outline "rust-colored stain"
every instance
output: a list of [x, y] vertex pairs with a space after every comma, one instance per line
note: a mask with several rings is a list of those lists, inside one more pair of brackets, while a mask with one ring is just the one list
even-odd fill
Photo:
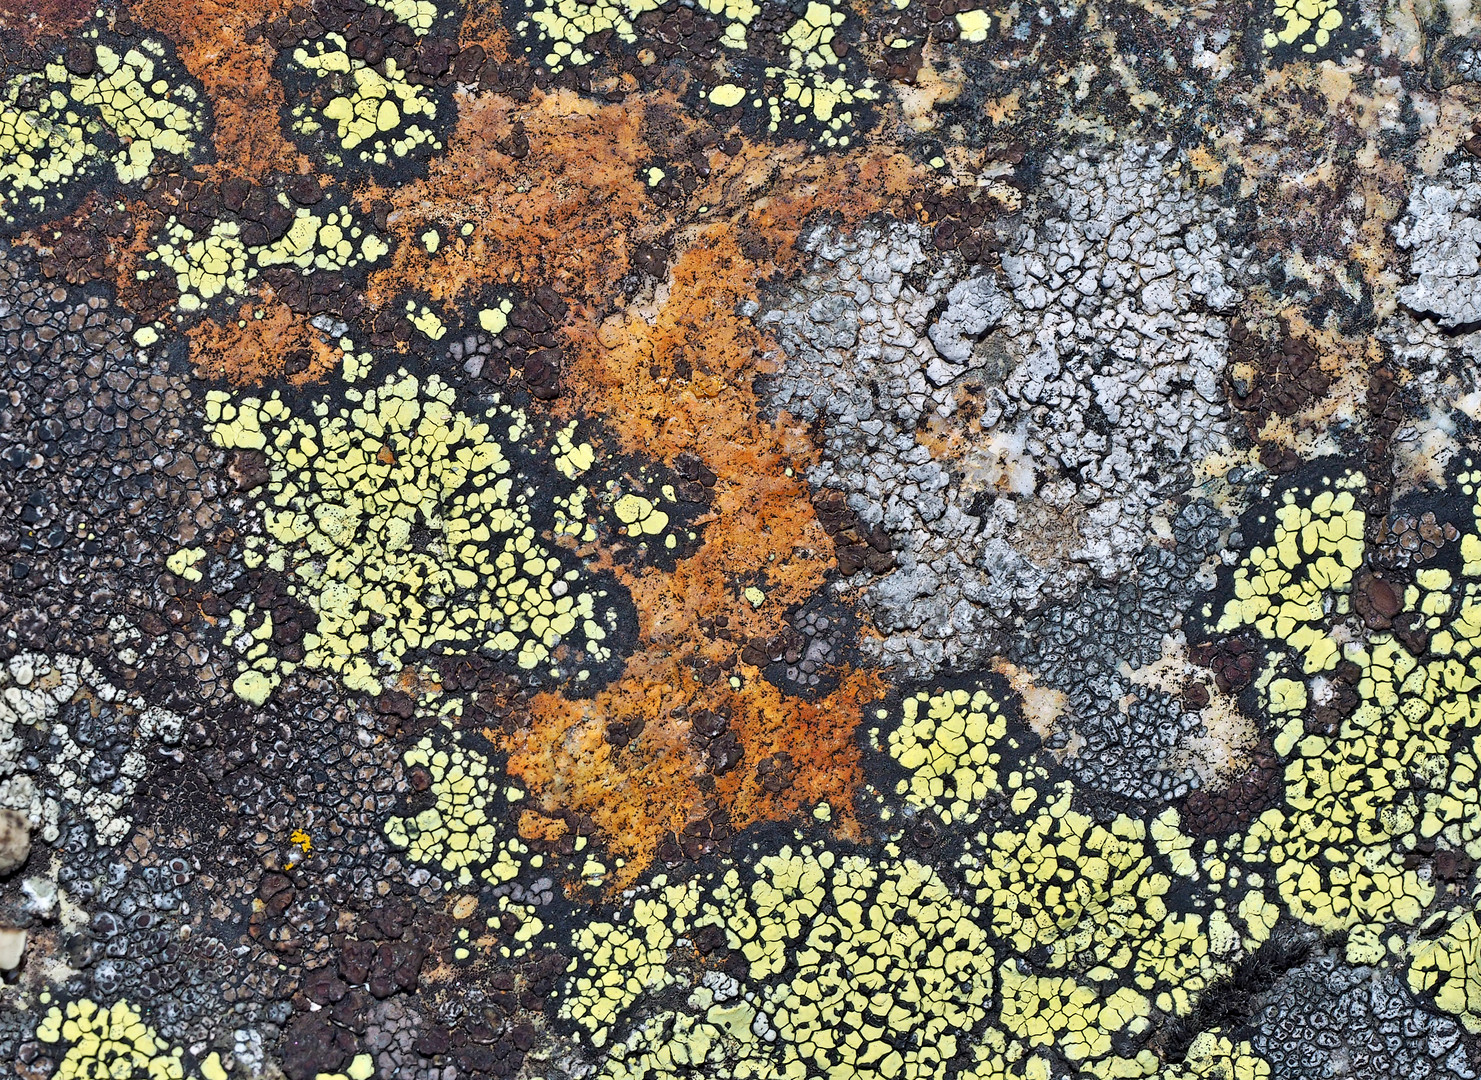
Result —
[[284, 378], [298, 386], [324, 380], [341, 360], [341, 354], [324, 343], [321, 336], [313, 332], [306, 320], [275, 300], [270, 287], [264, 287], [259, 294], [219, 319], [204, 319], [188, 330], [192, 363], [200, 377], [225, 380], [238, 385], [255, 385], [267, 379]]

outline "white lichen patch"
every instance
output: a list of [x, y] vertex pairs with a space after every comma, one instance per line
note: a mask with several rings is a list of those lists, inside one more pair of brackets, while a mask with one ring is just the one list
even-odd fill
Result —
[[[864, 598], [887, 636], [879, 647], [882, 658], [925, 673], [947, 662], [981, 663], [990, 631], [1017, 613], [1069, 596], [1088, 582], [1124, 579], [1145, 547], [1159, 539], [1156, 523], [1168, 497], [1191, 487], [1199, 462], [1231, 449], [1222, 386], [1229, 313], [1238, 295], [1228, 280], [1237, 258], [1217, 232], [1227, 212], [1164, 168], [1161, 148], [1128, 145], [1097, 158], [1082, 153], [1047, 163], [1043, 192], [1026, 208], [1027, 226], [1002, 257], [1003, 273], [967, 272], [956, 256], [933, 254], [923, 228], [877, 219], [846, 235], [822, 225], [803, 238], [813, 261], [806, 275], [768, 300], [760, 322], [776, 330], [785, 352], [770, 400], [803, 421], [822, 421], [824, 460], [808, 474], [813, 484], [847, 491], [850, 505], [867, 524], [880, 523], [895, 542], [898, 569], [868, 587]], [[961, 432], [948, 446], [921, 438], [933, 422]]]
[[137, 785], [146, 768], [146, 752], [154, 743], [175, 744], [183, 733], [181, 717], [123, 693], [104, 678], [87, 659], [20, 652], [0, 670], [0, 808], [20, 811], [48, 844], [58, 841], [66, 807], [70, 806], [91, 824], [98, 844], [112, 847], [133, 827], [129, 812]]

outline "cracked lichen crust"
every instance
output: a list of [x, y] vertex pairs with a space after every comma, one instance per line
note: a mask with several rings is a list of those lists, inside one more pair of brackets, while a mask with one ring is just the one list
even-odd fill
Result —
[[894, 540], [899, 568], [866, 590], [864, 599], [883, 632], [880, 656], [917, 674], [986, 661], [1000, 626], [1092, 580], [1124, 578], [1155, 535], [1167, 501], [1193, 485], [1195, 466], [1230, 447], [1221, 378], [1227, 352], [1225, 319], [1238, 295], [1228, 282], [1237, 258], [1218, 232], [1228, 213], [1163, 168], [1160, 149], [1129, 145], [1096, 157], [1080, 154], [1049, 162], [1025, 227], [1002, 258], [1003, 273], [969, 272], [952, 256], [934, 255], [919, 227], [878, 218], [847, 235], [822, 225], [804, 238], [812, 266], [800, 280], [770, 296], [758, 319], [775, 330], [786, 352], [785, 368], [771, 386], [771, 405], [822, 426], [824, 459], [809, 475], [815, 484], [843, 489], [863, 520], [881, 524]]
[[197, 312], [215, 300], [240, 302], [264, 270], [287, 268], [306, 276], [320, 271], [358, 271], [359, 278], [390, 249], [378, 234], [358, 220], [345, 200], [319, 207], [293, 207], [286, 196], [279, 194], [278, 201], [287, 223], [278, 237], [257, 242], [239, 221], [224, 217], [197, 231], [171, 216], [152, 250], [145, 255], [146, 264], [157, 264], [139, 272], [143, 281], [160, 274], [173, 277], [179, 296], [175, 308], [181, 315]]
[[41, 1043], [65, 1046], [65, 1053], [54, 1075], [60, 1080], [87, 1080], [98, 1077], [124, 1078], [137, 1077], [152, 1080], [182, 1080], [186, 1076], [181, 1048], [169, 1046], [141, 1016], [136, 1007], [124, 998], [104, 1008], [89, 998], [50, 1007], [37, 1028], [36, 1037]]
[[[244, 657], [233, 687], [240, 696], [259, 703], [297, 665], [336, 672], [351, 689], [378, 692], [382, 677], [427, 654], [485, 653], [517, 671], [578, 686], [599, 684], [617, 668], [632, 631], [625, 591], [610, 577], [589, 569], [558, 538], [557, 512], [582, 513], [580, 477], [593, 462], [590, 444], [572, 429], [544, 432], [549, 423], [498, 395], [464, 402], [438, 375], [416, 376], [404, 368], [318, 398], [293, 403], [276, 393], [265, 398], [214, 391], [207, 396], [207, 416], [215, 444], [261, 462], [267, 478], [256, 504], [262, 530], [246, 539], [245, 565], [287, 575], [287, 592], [309, 609], [313, 623], [295, 659], [273, 654], [274, 612], [252, 608], [231, 613], [231, 633]], [[371, 356], [350, 351], [345, 362], [349, 383]]]
[[129, 42], [90, 28], [64, 56], [54, 57], [39, 71], [16, 75], [0, 86], [0, 227], [10, 229], [39, 218], [54, 216], [108, 169], [120, 185], [143, 181], [161, 154], [185, 160], [197, 156], [208, 122], [208, 111], [197, 84], [182, 72], [161, 40], [150, 36]]
[[147, 768], [147, 753], [156, 746], [178, 744], [182, 733], [182, 717], [119, 691], [87, 659], [20, 652], [0, 670], [0, 808], [19, 811], [46, 843], [58, 842], [69, 808], [89, 824], [98, 845], [115, 846], [131, 830], [130, 802]]
[[[961, 1032], [976, 1027], [988, 1014], [994, 982], [993, 953], [969, 912], [931, 868], [909, 859], [877, 862], [861, 854], [842, 854], [803, 843], [757, 850], [752, 864], [678, 882], [659, 874], [608, 922], [592, 922], [571, 937], [580, 954], [560, 1014], [597, 1047], [609, 1047], [604, 1076], [629, 1078], [675, 1076], [675, 1066], [704, 1066], [718, 1075], [762, 1078], [819, 1075], [945, 1077]], [[695, 940], [727, 946], [743, 958], [744, 978], [715, 979], [674, 961], [693, 954]], [[675, 987], [689, 990], [684, 1008], [633, 1024], [627, 1011], [643, 996]]]
[[1393, 229], [1397, 246], [1409, 252], [1412, 281], [1398, 289], [1398, 301], [1421, 318], [1430, 319], [1447, 331], [1468, 330], [1481, 321], [1481, 213], [1481, 173], [1474, 162], [1467, 160], [1454, 164], [1436, 178], [1419, 178], [1410, 194], [1407, 214]]
[[1204, 726], [1202, 712], [1165, 688], [1140, 678], [1163, 660], [1169, 636], [1175, 651], [1182, 636], [1183, 615], [1196, 597], [1215, 584], [1214, 570], [1227, 550], [1239, 548], [1243, 537], [1224, 514], [1208, 502], [1195, 498], [1182, 507], [1170, 521], [1171, 543], [1147, 545], [1138, 556], [1132, 575], [1122, 582], [1093, 581], [1068, 602], [1050, 604], [1028, 616], [1012, 640], [1006, 653], [1043, 687], [1064, 695], [1050, 743], [1060, 749], [1074, 748], [1064, 763], [1080, 785], [1133, 798], [1157, 800], [1178, 798], [1201, 784], [1217, 767], [1191, 751]]
[[1286, 974], [1269, 995], [1274, 999], [1255, 1016], [1252, 1046], [1270, 1062], [1275, 1076], [1297, 1080], [1318, 1080], [1339, 1074], [1358, 1080], [1385, 1080], [1390, 1077], [1423, 1077], [1435, 1080], [1470, 1080], [1476, 1075], [1471, 1052], [1463, 1042], [1460, 1026], [1448, 1017], [1436, 1015], [1404, 987], [1394, 973], [1348, 964], [1331, 953], [1318, 955]]

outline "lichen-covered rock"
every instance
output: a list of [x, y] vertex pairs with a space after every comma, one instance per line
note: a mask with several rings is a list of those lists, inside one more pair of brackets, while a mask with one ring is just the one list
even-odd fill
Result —
[[1421, 316], [1433, 318], [1439, 326], [1451, 332], [1481, 321], [1481, 200], [1481, 179], [1473, 162], [1462, 161], [1434, 180], [1420, 180], [1410, 195], [1407, 216], [1395, 226], [1396, 245], [1410, 253], [1410, 271], [1413, 281], [1397, 290], [1400, 303]]
[[29, 856], [31, 847], [30, 837], [31, 821], [15, 809], [0, 809], [0, 875], [7, 874], [24, 865]]
[[1164, 171], [1153, 148], [1129, 145], [1100, 156], [1074, 155], [1046, 164], [1043, 194], [1034, 201], [998, 275], [968, 274], [956, 257], [936, 255], [917, 227], [876, 218], [849, 235], [823, 225], [808, 235], [809, 273], [768, 299], [759, 321], [776, 329], [787, 358], [769, 393], [773, 407], [824, 426], [824, 461], [810, 473], [814, 484], [842, 488], [864, 521], [881, 524], [894, 541], [899, 568], [869, 588], [864, 599], [887, 636], [878, 648], [881, 658], [917, 674], [982, 661], [1015, 618], [1094, 580], [1115, 581], [1130, 575], [1166, 501], [1192, 485], [1195, 465], [1231, 447], [1221, 381], [1237, 256], [1219, 234], [1226, 212]]

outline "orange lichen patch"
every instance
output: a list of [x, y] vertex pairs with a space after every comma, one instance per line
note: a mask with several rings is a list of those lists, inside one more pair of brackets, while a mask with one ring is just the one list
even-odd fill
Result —
[[[550, 811], [559, 808], [590, 814], [607, 849], [625, 860], [620, 884], [628, 884], [652, 858], [664, 835], [682, 828], [688, 808], [701, 801], [698, 787], [699, 765], [690, 751], [682, 724], [669, 715], [684, 700], [678, 695], [689, 675], [676, 663], [645, 654], [633, 659], [625, 676], [590, 700], [571, 700], [557, 694], [539, 694], [530, 703], [530, 725], [506, 737], [491, 729], [484, 733], [508, 750], [508, 772], [523, 781]], [[618, 757], [604, 738], [608, 718], [635, 716], [648, 719], [640, 741]], [[671, 681], [655, 678], [659, 665], [666, 669]]]
[[771, 145], [765, 143], [747, 146], [729, 171], [710, 182], [724, 193], [721, 207], [736, 207], [731, 217], [739, 228], [764, 240], [771, 251], [770, 259], [757, 268], [763, 275], [775, 272], [793, 273], [801, 269], [803, 257], [795, 240], [818, 212], [829, 212], [845, 230], [870, 214], [896, 207], [928, 174], [928, 169], [885, 147], [870, 150], [855, 158], [836, 155], [810, 155], [798, 144]]
[[257, 385], [267, 379], [284, 378], [299, 386], [324, 380], [340, 359], [340, 354], [323, 342], [307, 323], [306, 317], [294, 314], [284, 305], [272, 301], [270, 288], [263, 288], [264, 297], [244, 303], [233, 316], [224, 314], [220, 320], [205, 319], [187, 331], [193, 366], [200, 377], [213, 380], [222, 379], [241, 386]]
[[[882, 698], [888, 689], [876, 671], [847, 671], [838, 690], [814, 704], [786, 698], [776, 687], [753, 677], [742, 691], [733, 695], [734, 711], [733, 727], [747, 751], [746, 766], [717, 783], [717, 791], [728, 798], [732, 819], [743, 824], [784, 816], [825, 801], [832, 806], [834, 827], [847, 836], [855, 836], [857, 825], [853, 810], [853, 796], [864, 778], [854, 727], [867, 705]], [[758, 783], [754, 764], [767, 756], [789, 753], [798, 770], [791, 786], [777, 796], [767, 793]]]
[[500, 6], [492, 3], [484, 5], [471, 5], [463, 20], [459, 35], [459, 45], [465, 48], [477, 44], [484, 49], [486, 57], [502, 63], [509, 59], [509, 37]]
[[[597, 105], [570, 92], [535, 95], [527, 106], [496, 94], [460, 99], [459, 120], [445, 153], [432, 161], [427, 178], [390, 189], [373, 188], [366, 198], [386, 198], [391, 205], [390, 228], [400, 241], [390, 264], [371, 275], [366, 295], [374, 307], [393, 303], [413, 281], [436, 302], [449, 303], [490, 282], [549, 282], [573, 296], [606, 295], [627, 266], [630, 247], [663, 230], [666, 222], [646, 200], [636, 166], [645, 152], [639, 135], [641, 109]], [[514, 159], [502, 148], [516, 121], [524, 123], [531, 150], [524, 159]], [[430, 223], [444, 226], [445, 241], [432, 256], [418, 238]], [[463, 224], [474, 225], [469, 236], [459, 235]]]
[[[853, 727], [866, 703], [882, 697], [883, 683], [874, 673], [850, 672], [836, 693], [814, 704], [790, 699], [751, 673], [737, 690], [722, 682], [707, 687], [696, 681], [689, 666], [676, 657], [651, 649], [633, 658], [624, 677], [589, 700], [575, 701], [547, 692], [530, 702], [531, 725], [509, 736], [488, 730], [508, 751], [508, 772], [522, 780], [552, 810], [558, 807], [590, 815], [606, 849], [625, 862], [608, 884], [619, 890], [634, 881], [652, 859], [660, 842], [703, 814], [702, 761], [690, 744], [686, 711], [708, 708], [723, 710], [746, 752], [741, 765], [717, 779], [709, 796], [730, 813], [733, 830], [762, 820], [784, 818], [824, 800], [835, 808], [834, 826], [851, 836], [856, 827], [852, 812], [853, 794], [864, 778]], [[755, 762], [782, 751], [791, 755], [798, 771], [791, 787], [777, 796], [764, 792], [756, 777]], [[608, 720], [644, 718], [642, 736], [618, 752], [604, 739]], [[519, 832], [533, 838], [536, 821], [550, 821], [526, 811], [520, 820]]]
[[569, 832], [569, 826], [564, 820], [545, 816], [532, 810], [524, 810], [519, 816], [517, 824], [518, 835], [524, 840], [535, 840], [550, 843], [557, 841]]
[[1216, 187], [1222, 185], [1228, 164], [1204, 146], [1199, 146], [1189, 150], [1189, 164], [1198, 177], [1199, 185]]
[[[67, 34], [79, 28], [91, 18], [97, 5], [87, 0], [0, 0], [0, 24], [6, 35], [21, 41], [33, 42], [41, 38]], [[4, 48], [0, 45], [0, 56], [4, 56]]]
[[[589, 813], [610, 850], [626, 859], [618, 887], [640, 872], [664, 837], [683, 828], [704, 797], [698, 785], [704, 764], [690, 743], [686, 710], [711, 709], [725, 714], [746, 752], [742, 765], [718, 779], [710, 796], [731, 814], [735, 828], [822, 801], [847, 809], [862, 778], [854, 732], [866, 702], [880, 698], [884, 686], [872, 672], [848, 672], [832, 696], [814, 704], [786, 698], [745, 664], [706, 685], [696, 679], [694, 661], [718, 665], [735, 646], [703, 639], [699, 621], [724, 613], [738, 636], [774, 635], [787, 608], [817, 591], [829, 566], [831, 543], [809, 508], [808, 491], [798, 474], [807, 466], [806, 452], [789, 425], [762, 421], [750, 382], [767, 343], [736, 307], [754, 294], [755, 266], [741, 254], [733, 225], [706, 226], [677, 260], [652, 310], [569, 328], [568, 386], [574, 404], [603, 420], [624, 449], [668, 461], [681, 452], [697, 453], [717, 476], [702, 547], [670, 572], [616, 568], [636, 603], [642, 647], [619, 679], [587, 702], [544, 693], [530, 700], [528, 726], [504, 740], [511, 771], [546, 805]], [[782, 751], [790, 754], [798, 770], [791, 788], [777, 797], [763, 792], [755, 776], [755, 762]], [[607, 722], [644, 719], [643, 735], [618, 754], [604, 739]], [[686, 381], [671, 376], [675, 359], [687, 357], [692, 369]], [[765, 597], [758, 607], [740, 594], [753, 581]], [[839, 827], [852, 827], [845, 809]]]
[[[460, 96], [458, 122], [445, 154], [431, 162], [428, 178], [391, 189], [371, 188], [365, 199], [385, 198], [392, 205], [391, 227], [401, 241], [390, 264], [372, 274], [366, 297], [376, 308], [393, 303], [410, 280], [436, 301], [450, 303], [493, 281], [549, 283], [569, 296], [605, 307], [618, 281], [631, 271], [635, 249], [676, 231], [675, 247], [706, 231], [709, 221], [732, 221], [774, 257], [756, 259], [758, 274], [794, 267], [796, 238], [811, 214], [825, 210], [839, 215], [845, 225], [888, 207], [919, 183], [925, 171], [902, 154], [872, 149], [859, 158], [810, 154], [799, 144], [745, 146], [734, 158], [717, 151], [710, 155], [712, 172], [683, 207], [659, 208], [649, 198], [637, 166], [654, 156], [654, 140], [686, 148], [691, 122], [669, 93], [656, 93], [618, 105], [602, 105], [568, 90], [534, 93], [526, 104], [496, 94]], [[522, 124], [531, 149], [522, 160], [506, 154], [514, 123]], [[442, 226], [443, 241], [431, 255], [419, 239], [429, 225]], [[700, 223], [685, 225], [684, 213]]]
[[275, 51], [261, 35], [247, 35], [247, 31], [288, 13], [292, 0], [256, 0], [248, 4], [217, 0], [181, 5], [163, 0], [141, 0], [130, 8], [132, 16], [142, 25], [178, 43], [180, 59], [190, 74], [201, 81], [210, 100], [214, 119], [213, 141], [217, 159], [214, 168], [224, 175], [236, 175], [256, 179], [275, 170], [293, 173], [309, 171], [309, 163], [281, 132], [280, 117], [284, 102], [281, 85], [271, 72]]

